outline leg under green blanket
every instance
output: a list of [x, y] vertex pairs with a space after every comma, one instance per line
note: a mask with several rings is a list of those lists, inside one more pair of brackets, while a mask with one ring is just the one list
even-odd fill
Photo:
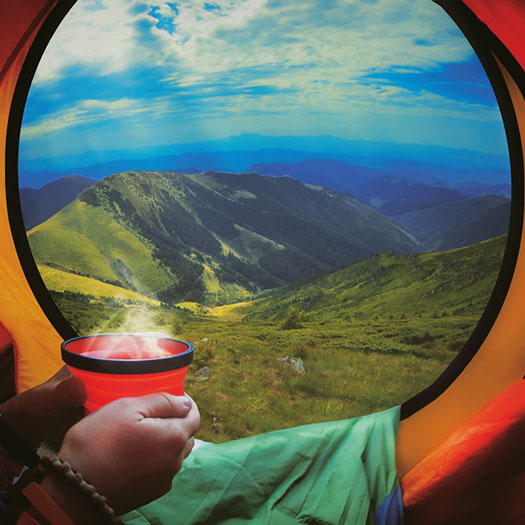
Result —
[[398, 483], [395, 466], [395, 440], [399, 419], [399, 406], [386, 411], [348, 420], [310, 425], [273, 432], [222, 444], [211, 444], [197, 449], [187, 458], [182, 469], [174, 480], [172, 490], [159, 500], [121, 517], [125, 524], [209, 524], [218, 523], [231, 524], [258, 523], [284, 525], [289, 523], [370, 525], [374, 523], [374, 512]]

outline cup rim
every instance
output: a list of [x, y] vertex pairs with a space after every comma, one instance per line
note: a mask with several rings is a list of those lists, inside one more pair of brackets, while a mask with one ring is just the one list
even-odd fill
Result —
[[[189, 342], [167, 336], [152, 334], [130, 333], [110, 333], [79, 336], [61, 342], [61, 357], [66, 365], [85, 371], [98, 373], [109, 374], [135, 375], [167, 372], [187, 367], [192, 362], [194, 346]], [[88, 356], [68, 350], [67, 345], [78, 340], [101, 337], [136, 337], [169, 340], [186, 345], [187, 349], [180, 353], [164, 357], [144, 359], [111, 359]]]

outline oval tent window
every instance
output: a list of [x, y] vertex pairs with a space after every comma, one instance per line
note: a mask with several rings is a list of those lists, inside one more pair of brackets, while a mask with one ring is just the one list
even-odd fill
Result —
[[293, 6], [261, 1], [225, 2], [134, 3], [101, 0], [76, 2], [56, 32], [43, 55], [30, 90], [23, 118], [19, 163], [20, 200], [29, 245], [46, 288], [65, 319], [76, 333], [157, 331], [194, 343], [196, 352], [185, 385], [204, 413], [201, 439], [223, 441], [281, 428], [372, 413], [404, 402], [434, 381], [463, 347], [483, 313], [496, 282], [506, 244], [510, 207], [510, 171], [504, 129], [493, 91], [471, 46], [442, 10], [430, 2], [407, 7], [407, 2], [305, 2]]

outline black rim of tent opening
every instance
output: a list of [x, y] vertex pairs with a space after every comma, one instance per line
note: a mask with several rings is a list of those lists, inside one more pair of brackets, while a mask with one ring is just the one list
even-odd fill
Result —
[[[485, 70], [490, 81], [498, 102], [504, 124], [509, 150], [512, 188], [510, 222], [506, 248], [496, 283], [485, 310], [467, 342], [437, 380], [418, 394], [403, 403], [401, 409], [401, 419], [405, 419], [433, 401], [460, 375], [479, 349], [496, 321], [510, 286], [520, 248], [524, 206], [524, 190], [523, 155], [519, 129], [513, 105], [504, 79], [495, 57], [507, 70], [525, 96], [525, 73], [513, 56], [492, 33], [463, 3], [447, 0], [435, 0], [455, 22], [472, 46]], [[6, 145], [6, 182], [7, 208], [12, 235], [20, 262], [31, 290], [51, 324], [65, 340], [78, 336], [54, 302], [41, 277], [32, 254], [25, 230], [20, 203], [18, 173], [18, 154], [23, 113], [32, 81], [41, 57], [59, 25], [76, 2], [75, 0], [60, 0], [45, 20], [29, 51], [21, 71], [14, 93], [9, 116]]]

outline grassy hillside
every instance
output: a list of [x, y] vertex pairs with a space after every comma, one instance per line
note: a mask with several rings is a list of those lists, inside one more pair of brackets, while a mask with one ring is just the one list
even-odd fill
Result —
[[[202, 428], [197, 437], [218, 442], [288, 427], [357, 416], [389, 408], [405, 401], [433, 382], [446, 367], [467, 339], [478, 319], [473, 316], [454, 316], [444, 319], [414, 319], [349, 322], [335, 319], [320, 322], [309, 318], [300, 328], [287, 330], [281, 329], [281, 320], [238, 322], [208, 317], [189, 319], [185, 322], [160, 325], [159, 329], [195, 343], [195, 361], [190, 367], [185, 389], [197, 402], [201, 410]], [[307, 371], [303, 375], [278, 360], [287, 356], [301, 358]], [[207, 381], [204, 374], [206, 367], [211, 375]]]
[[506, 242], [505, 235], [467, 247], [438, 253], [409, 254], [405, 256], [389, 253], [382, 253], [330, 274], [285, 288], [255, 302], [247, 318], [262, 319], [280, 319], [291, 306], [301, 310], [306, 317], [319, 320], [337, 317], [348, 320], [369, 318], [436, 317], [464, 314], [480, 315], [494, 286], [501, 262]]
[[151, 295], [168, 304], [191, 301], [212, 305], [229, 303], [245, 299], [257, 293], [331, 270], [385, 249], [407, 254], [419, 246], [401, 227], [351, 196], [318, 187], [308, 186], [293, 179], [219, 173], [185, 174], [170, 172], [128, 172], [110, 176], [84, 192], [75, 202], [30, 232], [29, 240], [37, 262]]
[[[467, 339], [479, 319], [473, 315], [456, 315], [444, 318], [357, 320], [307, 318], [298, 329], [282, 329], [282, 318], [273, 321], [247, 320], [230, 315], [214, 315], [164, 307], [125, 307], [98, 303], [84, 303], [76, 297], [58, 296], [54, 298], [67, 319], [84, 333], [160, 331], [195, 344], [194, 359], [185, 382], [186, 390], [199, 404], [202, 423], [197, 438], [220, 442], [287, 427], [352, 417], [386, 409], [401, 403], [431, 384], [447, 366]], [[302, 359], [306, 372], [302, 374], [279, 361], [288, 356]]]

